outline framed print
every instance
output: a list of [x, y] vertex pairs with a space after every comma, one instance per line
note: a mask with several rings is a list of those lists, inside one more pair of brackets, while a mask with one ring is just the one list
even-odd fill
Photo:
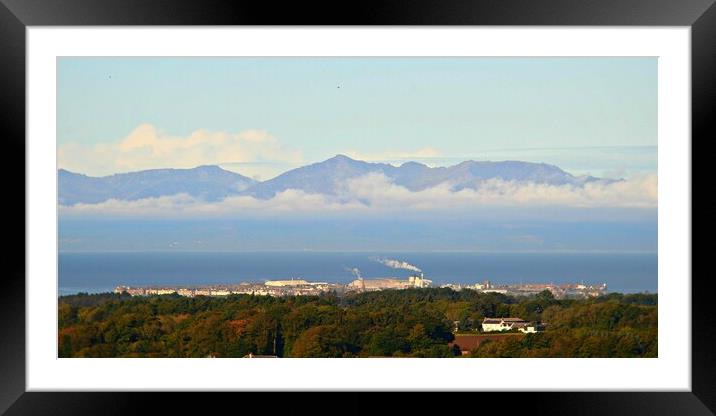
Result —
[[[716, 407], [713, 346], [714, 335], [707, 280], [692, 274], [692, 137], [706, 137], [714, 85], [715, 10], [709, 1], [674, 6], [632, 3], [518, 3], [510, 7], [463, 3], [393, 7], [377, 4], [344, 16], [316, 15], [290, 7], [277, 12], [249, 4], [209, 9], [177, 2], [166, 15], [153, 4], [118, 9], [109, 4], [8, 3], [1, 9], [5, 124], [11, 154], [25, 154], [10, 170], [25, 172], [25, 188], [9, 179], [13, 198], [24, 198], [23, 252], [7, 256], [14, 266], [3, 293], [2, 409], [12, 414], [48, 412], [97, 413], [108, 405], [123, 414], [154, 400], [137, 392], [188, 392], [332, 391], [354, 411], [370, 409], [358, 391], [466, 391], [483, 400], [500, 391], [516, 409], [540, 409], [547, 413], [711, 414]], [[168, 406], [187, 410], [184, 399], [173, 393]]]

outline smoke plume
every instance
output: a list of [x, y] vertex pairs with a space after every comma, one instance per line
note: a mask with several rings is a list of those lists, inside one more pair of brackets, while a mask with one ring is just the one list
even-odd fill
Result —
[[347, 270], [351, 271], [357, 279], [362, 279], [362, 277], [359, 269], [357, 268], [347, 268]]
[[404, 261], [397, 260], [391, 259], [378, 259], [379, 262], [391, 268], [408, 270], [418, 272], [423, 272], [420, 268]]

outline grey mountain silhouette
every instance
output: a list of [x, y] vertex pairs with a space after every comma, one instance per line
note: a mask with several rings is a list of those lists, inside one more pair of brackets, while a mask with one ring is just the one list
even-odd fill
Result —
[[110, 199], [127, 200], [134, 200], [186, 193], [193, 197], [209, 201], [216, 201], [232, 195], [237, 195], [242, 191], [255, 184], [254, 180], [236, 173], [227, 171], [217, 166], [202, 166], [190, 169], [159, 169], [117, 174], [101, 177], [92, 177], [72, 172], [62, 169], [58, 172], [59, 201], [60, 205], [73, 205], [77, 203], [99, 203]]
[[314, 194], [337, 195], [342, 192], [346, 181], [372, 173], [385, 175], [389, 180], [412, 191], [419, 191], [446, 183], [455, 191], [463, 189], [479, 189], [484, 182], [493, 179], [526, 183], [581, 186], [589, 182], [599, 181], [608, 182], [613, 181], [589, 176], [574, 176], [554, 165], [517, 161], [466, 161], [453, 166], [432, 168], [417, 162], [406, 162], [399, 166], [382, 163], [372, 163], [353, 159], [343, 155], [338, 155], [327, 160], [290, 170], [263, 183], [216, 166], [203, 166], [191, 169], [158, 169], [118, 174], [102, 177], [92, 177], [60, 169], [59, 174], [59, 201], [61, 205], [72, 205], [78, 203], [97, 203], [111, 199], [124, 200], [134, 200], [172, 195], [184, 193], [196, 198], [208, 201], [216, 201], [230, 196], [247, 195], [262, 199], [268, 199], [285, 190], [294, 189]]

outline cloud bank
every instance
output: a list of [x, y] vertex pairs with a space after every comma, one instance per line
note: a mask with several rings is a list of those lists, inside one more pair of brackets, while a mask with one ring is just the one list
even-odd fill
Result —
[[313, 194], [294, 189], [286, 190], [269, 199], [260, 199], [249, 196], [238, 196], [211, 203], [196, 199], [185, 194], [131, 201], [110, 200], [96, 204], [78, 204], [70, 207], [60, 206], [60, 214], [66, 216], [96, 215], [100, 216], [157, 217], [175, 217], [288, 216], [306, 214], [335, 215], [356, 215], [422, 213], [468, 213], [481, 209], [496, 209], [508, 207], [520, 210], [529, 210], [544, 207], [585, 208], [627, 208], [656, 209], [658, 201], [658, 182], [656, 174], [640, 175], [618, 182], [594, 182], [579, 186], [566, 185], [560, 186], [532, 183], [521, 183], [494, 179], [486, 181], [481, 188], [453, 191], [449, 183], [414, 192], [395, 184], [383, 174], [372, 173], [337, 184], [338, 195]]
[[303, 156], [301, 151], [289, 149], [264, 130], [246, 130], [235, 134], [224, 132], [214, 132], [202, 129], [195, 131], [187, 136], [175, 136], [169, 135], [150, 124], [141, 124], [126, 137], [116, 142], [96, 144], [91, 146], [72, 142], [58, 147], [58, 164], [62, 168], [95, 176], [100, 176], [120, 172], [159, 168], [190, 168], [202, 165], [261, 162], [274, 162], [296, 164], [303, 162]]

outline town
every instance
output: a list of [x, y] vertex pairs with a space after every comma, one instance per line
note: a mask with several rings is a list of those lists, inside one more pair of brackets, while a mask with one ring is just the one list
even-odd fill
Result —
[[[269, 296], [314, 296], [326, 292], [334, 292], [339, 295], [384, 290], [392, 290], [433, 287], [433, 282], [425, 278], [422, 273], [411, 275], [408, 279], [386, 278], [365, 279], [357, 272], [357, 278], [346, 285], [323, 282], [312, 282], [301, 279], [277, 280], [271, 280], [263, 282], [248, 282], [236, 284], [228, 284], [197, 286], [152, 286], [140, 287], [118, 286], [114, 289], [115, 293], [127, 293], [133, 296], [163, 295], [174, 294], [190, 297], [201, 296], [226, 296], [236, 294], [247, 294]], [[498, 293], [515, 296], [523, 296], [534, 295], [547, 289], [556, 299], [597, 297], [607, 292], [607, 284], [596, 285], [574, 284], [527, 284], [493, 285], [488, 279], [480, 283], [470, 285], [450, 284], [444, 284], [439, 287], [458, 291], [466, 289], [484, 293]]]
[[571, 283], [558, 285], [554, 284], [519, 284], [493, 285], [488, 279], [483, 282], [471, 285], [444, 284], [440, 287], [448, 287], [457, 291], [464, 289], [469, 289], [485, 293], [492, 292], [515, 296], [526, 295], [533, 295], [546, 290], [550, 291], [554, 297], [558, 299], [571, 298], [586, 298], [599, 296], [607, 292], [607, 287], [606, 283], [599, 285], [586, 285], [583, 283]]

